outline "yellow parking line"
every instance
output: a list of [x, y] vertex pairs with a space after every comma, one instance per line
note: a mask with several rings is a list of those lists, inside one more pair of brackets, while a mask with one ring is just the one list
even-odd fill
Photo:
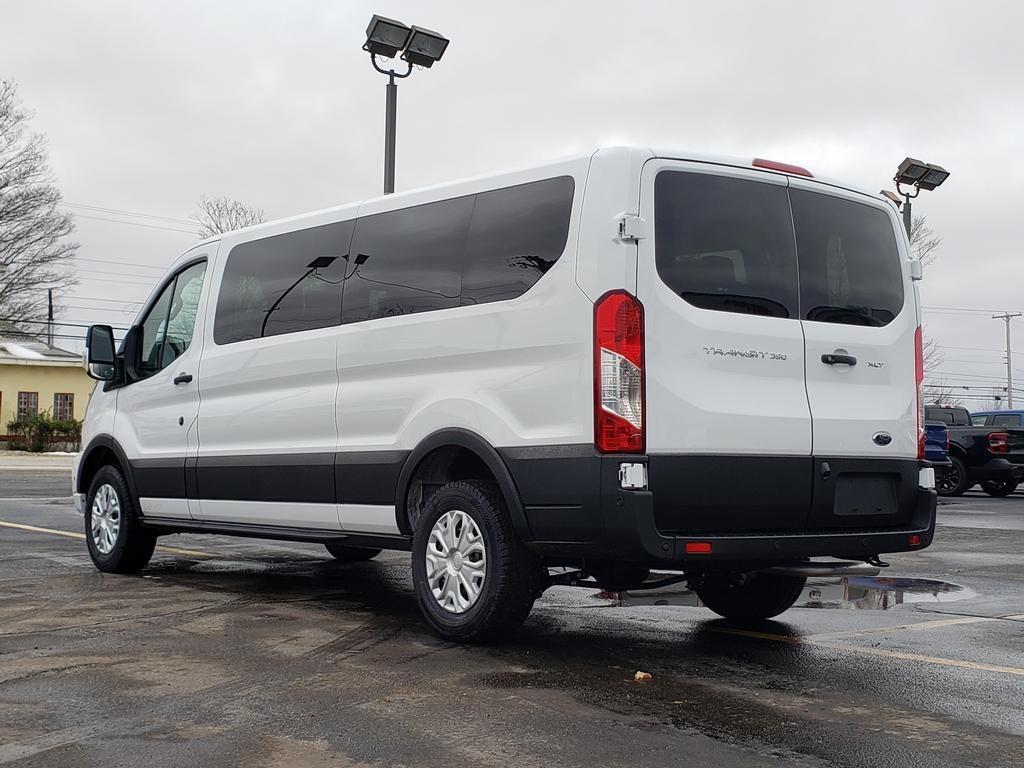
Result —
[[811, 635], [804, 639], [808, 641], [825, 641], [844, 637], [895, 632], [928, 630], [951, 626], [998, 621], [1008, 617], [981, 617], [971, 616], [912, 623], [876, 628], [858, 629]]
[[[921, 654], [840, 643], [822, 639], [825, 635], [803, 637], [782, 635], [722, 627], [714, 627], [710, 630], [719, 633], [791, 644], [797, 644], [846, 652], [904, 660], [937, 665], [1019, 676], [1024, 676], [1024, 668], [995, 665], [965, 660], [931, 656]], [[952, 623], [969, 623], [965, 621]], [[994, 621], [1000, 619], [988, 619]]]
[[[85, 534], [76, 532], [72, 532], [4, 521], [0, 521], [0, 527], [4, 527], [32, 532], [44, 533], [83, 540], [85, 539]], [[214, 556], [210, 553], [173, 547], [158, 545], [157, 549], [164, 552], [191, 557], [209, 557]]]
[[973, 670], [1020, 676], [1024, 677], [1024, 668], [995, 665], [950, 658], [929, 656], [920, 654], [882, 649], [874, 647], [856, 646], [839, 643], [819, 642], [808, 643], [809, 645], [876, 656]]

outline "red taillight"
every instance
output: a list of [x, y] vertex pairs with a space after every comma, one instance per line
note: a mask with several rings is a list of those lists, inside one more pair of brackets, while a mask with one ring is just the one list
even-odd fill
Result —
[[1005, 432], [993, 432], [988, 435], [988, 449], [991, 453], [1004, 454], [1009, 453], [1009, 443], [1008, 445], [1009, 435]]
[[917, 422], [918, 460], [925, 460], [925, 440], [922, 389], [924, 376], [923, 341], [922, 329], [919, 325], [915, 332], [915, 385]]
[[643, 308], [637, 299], [625, 291], [613, 291], [600, 298], [595, 306], [594, 347], [595, 409], [595, 446], [602, 452], [642, 453], [645, 447], [644, 420], [644, 341]]
[[921, 536], [918, 534], [910, 534], [908, 541], [909, 546], [920, 546], [922, 542]]
[[790, 164], [759, 158], [755, 158], [752, 163], [753, 167], [777, 171], [788, 174], [798, 175], [813, 178], [812, 172], [802, 167]]
[[708, 554], [712, 553], [712, 546], [711, 542], [687, 542], [684, 548], [686, 554]]

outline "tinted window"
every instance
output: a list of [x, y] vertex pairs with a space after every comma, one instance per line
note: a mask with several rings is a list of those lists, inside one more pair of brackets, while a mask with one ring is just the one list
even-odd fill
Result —
[[344, 322], [349, 323], [385, 317], [423, 312], [458, 306], [460, 302], [461, 274], [466, 238], [473, 206], [473, 195], [360, 218], [353, 239], [351, 264], [344, 288]]
[[136, 372], [139, 377], [145, 378], [166, 367], [185, 352], [191, 344], [206, 265], [205, 260], [191, 265], [183, 270], [164, 288], [142, 323], [140, 354]]
[[136, 367], [136, 373], [141, 377], [149, 376], [161, 369], [161, 356], [168, 311], [174, 287], [175, 280], [171, 280], [163, 290], [151, 307], [141, 324], [139, 361]]
[[341, 293], [354, 222], [348, 221], [292, 232], [237, 245], [229, 254], [221, 284], [214, 324], [214, 340], [220, 344], [338, 325], [341, 319]]
[[874, 207], [822, 194], [794, 189], [790, 191], [800, 266], [800, 289], [802, 317], [809, 320], [857, 325], [879, 326], [889, 324], [904, 304], [903, 282], [899, 256], [892, 221], [886, 213]]
[[797, 267], [787, 189], [778, 185], [711, 175], [670, 171], [658, 173], [655, 184], [655, 237], [657, 269], [661, 279], [687, 302], [702, 308], [775, 317], [797, 317]]
[[1020, 426], [1020, 415], [1016, 414], [1001, 414], [993, 417], [991, 422], [993, 426], [1016, 427]]
[[984, 426], [988, 417], [985, 415], [971, 415], [971, 424], [974, 426]]
[[574, 183], [570, 176], [541, 181], [477, 194], [467, 241], [461, 295], [463, 304], [475, 304], [516, 298], [533, 286], [554, 264], [565, 249], [572, 206]]

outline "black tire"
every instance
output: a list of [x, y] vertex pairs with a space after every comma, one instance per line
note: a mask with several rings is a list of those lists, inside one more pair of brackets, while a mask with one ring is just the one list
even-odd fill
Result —
[[[458, 642], [481, 642], [507, 638], [517, 630], [526, 618], [544, 586], [543, 572], [539, 560], [526, 550], [516, 535], [502, 495], [494, 483], [478, 480], [450, 482], [437, 490], [426, 503], [413, 538], [413, 579], [418, 603], [427, 621], [445, 639]], [[427, 571], [427, 550], [435, 523], [450, 512], [461, 512], [470, 517], [479, 531], [485, 550], [484, 575], [477, 600], [460, 614], [447, 610], [435, 598]], [[452, 576], [442, 574], [436, 581], [439, 586]]]
[[952, 466], [943, 477], [939, 478], [936, 483], [937, 495], [949, 497], [961, 496], [972, 484], [969, 479], [969, 471], [964, 461], [958, 456], [950, 455]]
[[1012, 481], [986, 480], [980, 484], [985, 493], [994, 497], [1004, 497], [1013, 493], [1018, 486], [1018, 483]]
[[788, 610], [800, 597], [806, 581], [805, 577], [784, 576], [756, 573], [742, 574], [704, 574], [693, 587], [700, 600], [714, 612], [725, 618], [748, 622], [770, 619]]
[[336, 559], [343, 562], [359, 562], [371, 560], [383, 551], [378, 548], [370, 548], [349, 546], [337, 544], [324, 544], [327, 551]]
[[[136, 573], [146, 566], [151, 559], [156, 543], [156, 534], [142, 526], [137, 511], [122, 474], [116, 467], [108, 465], [99, 469], [92, 481], [86, 500], [84, 519], [86, 539], [91, 558], [95, 566], [102, 572], [126, 574]], [[108, 486], [116, 496], [118, 525], [112, 548], [107, 552], [102, 552], [95, 539], [92, 528], [93, 518], [93, 508], [97, 493]]]

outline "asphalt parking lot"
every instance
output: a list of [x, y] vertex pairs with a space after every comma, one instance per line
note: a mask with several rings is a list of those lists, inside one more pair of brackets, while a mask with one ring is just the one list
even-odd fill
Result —
[[[884, 576], [917, 580], [810, 584], [802, 605], [752, 631], [718, 620], [681, 588], [608, 600], [581, 589], [553, 588], [538, 602], [521, 636], [505, 644], [470, 648], [441, 641], [425, 626], [413, 599], [407, 554], [385, 554], [372, 563], [336, 564], [319, 546], [185, 535], [167, 537], [142, 577], [103, 576], [89, 563], [64, 471], [0, 470], [0, 765], [123, 766], [588, 766], [1021, 766], [1024, 753], [1024, 495], [994, 500], [978, 492], [941, 504], [936, 544], [921, 553], [892, 557]], [[638, 669], [653, 675], [647, 682], [632, 679]]]

